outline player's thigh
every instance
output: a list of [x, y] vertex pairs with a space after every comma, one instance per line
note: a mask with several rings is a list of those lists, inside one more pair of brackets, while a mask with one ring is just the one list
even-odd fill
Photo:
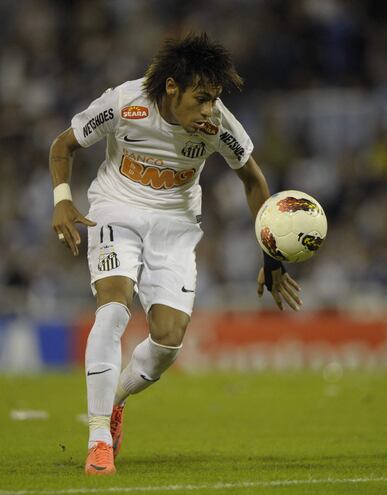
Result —
[[138, 272], [141, 266], [142, 248], [142, 241], [143, 233], [139, 231], [141, 220], [130, 210], [126, 210], [116, 205], [109, 205], [108, 207], [91, 210], [89, 215], [98, 225], [88, 229], [88, 261], [91, 278], [91, 286], [93, 294], [97, 295], [98, 306], [114, 301], [130, 306], [133, 298], [133, 283], [137, 282]]
[[112, 276], [97, 280], [96, 279], [95, 286], [97, 301], [97, 308], [111, 302], [116, 302], [126, 305], [130, 311], [132, 305], [134, 288], [134, 281], [127, 277], [123, 276]]
[[162, 304], [153, 304], [148, 314], [148, 318], [150, 333], [153, 340], [161, 345], [174, 346], [179, 346], [183, 339], [190, 319], [189, 315], [184, 312]]
[[163, 305], [184, 313], [190, 317], [194, 302], [196, 287], [196, 247], [203, 234], [199, 225], [186, 222], [182, 222], [164, 215], [158, 215], [150, 233], [144, 241], [143, 264], [139, 280], [139, 295], [141, 303], [147, 314], [154, 305]]

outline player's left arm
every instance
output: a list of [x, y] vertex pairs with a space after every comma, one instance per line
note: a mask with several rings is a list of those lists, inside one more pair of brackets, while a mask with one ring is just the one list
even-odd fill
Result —
[[[257, 281], [258, 285], [257, 291], [260, 298], [263, 294], [265, 285], [270, 292], [280, 310], [283, 310], [283, 300], [294, 310], [299, 310], [302, 302], [299, 296], [300, 287], [297, 283], [286, 271], [281, 262], [274, 259], [264, 253], [264, 266], [260, 269]], [[254, 222], [259, 210], [264, 202], [270, 195], [267, 182], [260, 168], [251, 155], [241, 168], [234, 170], [242, 181], [244, 185], [247, 200]]]

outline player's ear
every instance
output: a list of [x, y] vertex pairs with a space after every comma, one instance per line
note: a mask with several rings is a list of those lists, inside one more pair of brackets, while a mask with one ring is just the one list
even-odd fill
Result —
[[178, 88], [177, 84], [173, 78], [172, 77], [168, 77], [166, 80], [166, 92], [168, 96], [174, 96], [177, 92]]

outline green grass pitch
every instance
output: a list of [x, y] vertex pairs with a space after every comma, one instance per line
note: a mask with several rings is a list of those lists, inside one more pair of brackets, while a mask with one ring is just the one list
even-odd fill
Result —
[[[387, 494], [387, 372], [346, 372], [338, 383], [327, 383], [320, 373], [304, 372], [245, 374], [220, 373], [193, 375], [171, 370], [154, 386], [142, 393], [129, 399], [126, 408], [124, 443], [116, 463], [118, 474], [113, 477], [87, 477], [82, 473], [86, 451], [87, 427], [75, 418], [86, 409], [84, 376], [81, 372], [20, 377], [0, 376], [0, 428], [0, 494], [114, 493], [185, 494], [290, 494]], [[49, 417], [45, 420], [14, 421], [9, 412], [16, 409], [36, 409], [48, 411]]]

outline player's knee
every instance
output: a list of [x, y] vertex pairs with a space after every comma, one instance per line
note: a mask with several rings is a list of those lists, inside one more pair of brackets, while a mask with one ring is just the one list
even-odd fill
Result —
[[97, 306], [99, 307], [103, 306], [112, 302], [116, 302], [127, 306], [129, 310], [131, 307], [131, 299], [123, 292], [119, 290], [115, 290], [110, 290], [102, 291], [97, 293]]
[[97, 306], [100, 307], [113, 302], [117, 302], [125, 305], [130, 311], [133, 297], [133, 282], [128, 279], [122, 281], [123, 277], [113, 277], [96, 281], [95, 286], [97, 293]]
[[119, 342], [126, 328], [131, 315], [126, 305], [115, 302], [111, 302], [100, 306], [97, 310], [94, 324], [89, 334], [87, 343], [89, 349], [90, 345], [94, 348], [96, 346], [103, 348]]
[[185, 330], [178, 328], [179, 329], [173, 328], [175, 329], [162, 329], [155, 332], [151, 332], [152, 339], [158, 344], [166, 346], [176, 347], [180, 346], [184, 338]]
[[175, 317], [166, 317], [151, 311], [149, 315], [150, 335], [151, 333], [152, 340], [158, 344], [166, 346], [176, 347], [180, 346], [183, 340], [189, 321], [188, 315], [178, 315]]

